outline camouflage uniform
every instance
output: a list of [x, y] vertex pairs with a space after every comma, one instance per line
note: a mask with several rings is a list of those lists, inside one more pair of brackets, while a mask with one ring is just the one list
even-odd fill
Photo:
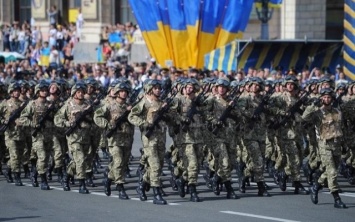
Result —
[[[85, 120], [80, 123], [80, 127], [75, 128], [73, 132], [67, 136], [68, 145], [70, 154], [72, 155], [72, 159], [68, 166], [67, 172], [69, 176], [74, 176], [75, 173], [80, 182], [79, 193], [88, 193], [85, 182], [86, 174], [87, 170], [87, 166], [91, 164], [87, 160], [90, 150], [90, 136], [92, 121], [91, 123], [92, 118], [90, 114], [83, 119]], [[54, 118], [54, 122], [57, 127], [61, 127], [63, 128], [71, 126], [75, 120], [84, 110], [89, 108], [90, 104], [84, 99], [79, 102], [75, 99], [71, 97], [57, 113]], [[80, 82], [73, 86], [71, 96], [74, 97], [79, 90], [86, 91], [86, 85]], [[66, 177], [63, 183], [63, 188], [65, 191], [70, 190], [68, 182], [68, 177]]]
[[[129, 199], [125, 192], [123, 185], [125, 182], [125, 178], [124, 176], [131, 152], [132, 148], [131, 137], [132, 139], [132, 128], [134, 128], [128, 121], [124, 122], [118, 127], [110, 138], [108, 138], [108, 143], [109, 151], [112, 157], [112, 161], [109, 165], [108, 177], [104, 183], [105, 183], [106, 194], [110, 194], [110, 189], [109, 187], [112, 180], [116, 184], [119, 191], [119, 195], [120, 199]], [[126, 112], [128, 104], [122, 99], [122, 103], [117, 102], [117, 100], [112, 99], [98, 108], [94, 114], [94, 121], [100, 128], [109, 130], [116, 125], [116, 120]], [[113, 93], [117, 93], [122, 90], [127, 91], [127, 95], [130, 90], [130, 86], [124, 83], [121, 83], [115, 86]]]
[[[326, 105], [326, 104], [319, 109], [312, 106], [307, 107], [302, 117], [304, 121], [310, 122], [314, 124], [317, 130], [319, 139], [318, 141], [319, 151], [322, 163], [325, 167], [326, 179], [327, 177], [329, 190], [333, 195], [335, 201], [334, 206], [338, 208], [346, 208], [345, 204], [341, 202], [338, 192], [339, 190], [339, 186], [337, 182], [337, 170], [340, 164], [341, 158], [341, 142], [343, 138], [342, 125], [342, 116], [341, 112], [337, 108], [333, 108], [330, 104]], [[324, 179], [320, 178], [311, 189], [312, 193], [311, 198], [313, 203], [318, 203], [318, 191], [324, 184]], [[334, 96], [333, 91], [329, 88], [325, 88], [320, 91], [321, 96], [332, 96], [334, 100]]]
[[[206, 102], [206, 118], [210, 123], [210, 128], [214, 128], [215, 126], [219, 128], [216, 132], [216, 136], [214, 138], [216, 142], [212, 150], [215, 160], [215, 167], [216, 173], [213, 179], [213, 189], [215, 194], [218, 195], [220, 194], [220, 184], [224, 183], [227, 190], [227, 198], [238, 198], [235, 193], [231, 185], [231, 172], [233, 168], [233, 164], [235, 163], [236, 152], [235, 147], [231, 147], [230, 138], [228, 133], [231, 127], [235, 127], [235, 123], [230, 117], [226, 119], [226, 123], [219, 122], [219, 118], [228, 106], [230, 101], [229, 102], [227, 98], [225, 93], [223, 96], [219, 94], [214, 97], [208, 98]], [[223, 78], [219, 78], [216, 83], [217, 89], [221, 88], [228, 89], [229, 85], [229, 80]], [[236, 114], [235, 110], [231, 112], [232, 116], [235, 116]], [[226, 125], [222, 127], [224, 123]]]
[[[149, 138], [145, 136], [147, 129], [152, 123], [163, 103], [159, 98], [159, 95], [150, 96], [146, 95], [138, 104], [133, 107], [128, 117], [130, 123], [140, 128], [142, 133], [141, 137], [143, 145], [143, 149], [146, 160], [149, 167], [145, 169], [145, 172], [139, 187], [136, 189], [139, 194], [142, 201], [146, 200], [145, 189], [149, 184], [153, 187], [154, 195], [154, 199], [153, 203], [158, 204], [166, 204], [166, 201], [162, 198], [161, 187], [161, 182], [160, 178], [164, 161], [166, 134], [166, 129], [164, 121], [161, 121], [158, 126], [154, 129], [152, 134]], [[154, 80], [149, 80], [149, 83], [146, 83], [145, 90], [146, 94], [153, 94], [153, 92], [158, 87], [162, 88], [160, 81]]]
[[[14, 172], [15, 176], [16, 185], [22, 186], [20, 175], [21, 175], [21, 163], [23, 159], [24, 147], [24, 142], [25, 138], [22, 126], [18, 125], [19, 121], [11, 123], [10, 124], [5, 132], [5, 144], [9, 151], [10, 156], [10, 160], [8, 163], [8, 169], [5, 175], [6, 175], [8, 182], [13, 182], [11, 173]], [[4, 118], [0, 121], [3, 124], [7, 121], [14, 111], [18, 110], [23, 104], [18, 98], [12, 97], [10, 99], [3, 101], [0, 105], [0, 115]], [[9, 85], [8, 92], [10, 94], [12, 94], [14, 90], [20, 90], [21, 86], [16, 82]]]
[[[43, 128], [40, 129], [36, 136], [32, 138], [32, 149], [37, 159], [36, 164], [36, 169], [40, 175], [42, 180], [41, 185], [41, 190], [48, 190], [50, 189], [47, 182], [47, 178], [46, 174], [48, 166], [50, 154], [53, 148], [53, 136], [54, 126], [52, 121], [47, 118], [44, 123]], [[22, 125], [33, 128], [39, 127], [39, 121], [44, 114], [49, 108], [50, 104], [46, 99], [46, 97], [42, 98], [39, 98], [30, 102], [22, 112], [20, 119]], [[43, 93], [38, 91], [43, 90], [48, 90], [48, 86], [45, 82], [40, 82], [36, 87], [35, 94]], [[34, 187], [39, 185], [34, 182], [33, 183]], [[34, 178], [35, 182], [38, 179]]]

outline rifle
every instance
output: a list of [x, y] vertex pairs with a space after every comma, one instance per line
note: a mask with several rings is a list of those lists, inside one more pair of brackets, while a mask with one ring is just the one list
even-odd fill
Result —
[[149, 126], [146, 131], [145, 135], [148, 139], [153, 133], [153, 130], [158, 126], [159, 122], [163, 119], [163, 115], [170, 109], [171, 103], [172, 103], [175, 96], [177, 95], [178, 91], [176, 90], [171, 93], [170, 97], [169, 97], [165, 100], [166, 106], [162, 107], [158, 110], [157, 114], [154, 119], [152, 125]]
[[342, 93], [338, 95], [333, 103], [333, 107], [338, 108], [338, 105], [339, 107], [342, 103], [342, 98], [345, 94], [345, 92]]
[[80, 123], [85, 120], [86, 116], [94, 111], [93, 107], [97, 105], [103, 97], [103, 94], [100, 93], [95, 100], [91, 103], [89, 107], [88, 107], [82, 112], [81, 113], [75, 120], [71, 126], [65, 131], [65, 135], [68, 136], [73, 133], [74, 130], [78, 127], [80, 127]]
[[265, 107], [268, 103], [271, 97], [274, 92], [274, 90], [269, 90], [264, 96], [261, 101], [256, 108], [253, 113], [251, 120], [252, 120], [249, 127], [252, 128], [255, 122], [254, 120], [257, 120], [262, 112], [264, 112], [265, 108]]
[[49, 116], [55, 109], [55, 104], [54, 106], [55, 101], [53, 101], [49, 106], [46, 111], [40, 118], [38, 122], [38, 126], [34, 128], [34, 132], [33, 130], [32, 135], [34, 137], [36, 137], [38, 132], [43, 128], [45, 127], [45, 122], [49, 117]]
[[277, 129], [280, 127], [285, 125], [290, 118], [294, 117], [295, 113], [300, 111], [300, 108], [308, 98], [311, 92], [309, 91], [305, 93], [304, 93], [295, 104], [288, 109], [286, 113], [288, 114], [282, 118], [280, 121], [278, 121], [271, 125], [271, 126], [273, 129]]
[[[107, 130], [105, 134], [107, 138], [108, 138], [112, 137], [113, 133], [118, 129], [122, 129], [121, 128], [122, 123], [126, 122], [129, 114], [130, 112], [130, 110], [126, 110], [120, 117], [119, 116], [115, 122], [115, 124], [111, 129]], [[139, 96], [139, 90], [138, 93], [132, 93], [128, 101], [134, 101], [131, 104], [132, 107], [136, 105], [137, 103], [141, 101], [141, 99], [137, 100], [138, 94]]]
[[205, 100], [206, 95], [209, 91], [211, 84], [209, 84], [204, 87], [202, 92], [198, 95], [194, 101], [193, 100], [190, 108], [187, 113], [187, 116], [188, 122], [183, 122], [182, 130], [185, 132], [187, 131], [189, 124], [189, 123], [194, 122], [193, 116], [197, 113], [198, 113], [197, 108], [196, 110], [197, 105], [202, 104]]
[[12, 112], [7, 122], [0, 127], [0, 133], [4, 133], [10, 125], [11, 124], [14, 122], [15, 122], [16, 119], [20, 117], [21, 113], [23, 110], [27, 105], [29, 101], [28, 99], [27, 101], [23, 102], [19, 108]]
[[[222, 122], [222, 123], [226, 124], [225, 122], [228, 117], [229, 117], [231, 112], [235, 105], [235, 104], [241, 95], [241, 93], [240, 93], [236, 95], [235, 95], [232, 100], [232, 103], [227, 106], [227, 108], [226, 108], [218, 119], [218, 122]], [[212, 130], [212, 132], [215, 136], [216, 135], [218, 130], [221, 126], [215, 126]]]

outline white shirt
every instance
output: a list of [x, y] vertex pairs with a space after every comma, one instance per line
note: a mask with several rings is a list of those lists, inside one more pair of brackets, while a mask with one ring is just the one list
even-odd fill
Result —
[[49, 59], [49, 63], [55, 63], [59, 64], [59, 54], [57, 50], [53, 50], [50, 52]]

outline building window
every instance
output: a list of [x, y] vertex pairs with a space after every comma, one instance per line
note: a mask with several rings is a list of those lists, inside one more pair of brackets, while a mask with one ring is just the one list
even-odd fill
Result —
[[82, 0], [70, 0], [69, 7], [72, 8], [80, 8], [82, 3]]
[[21, 24], [25, 21], [26, 21], [30, 22], [31, 16], [31, 0], [21, 0], [21, 4], [19, 4], [19, 21]]
[[343, 22], [344, 18], [344, 1], [334, 0], [327, 0], [326, 13], [326, 39], [341, 39], [343, 38], [344, 28]]

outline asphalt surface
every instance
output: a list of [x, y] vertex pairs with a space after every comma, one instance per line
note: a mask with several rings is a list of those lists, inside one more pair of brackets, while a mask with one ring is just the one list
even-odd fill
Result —
[[[141, 145], [139, 132], [137, 131], [132, 153], [134, 157], [130, 165], [132, 177], [128, 179], [125, 187], [130, 198], [129, 200], [118, 200], [117, 192], [113, 189], [111, 197], [107, 197], [104, 193], [102, 182], [103, 174], [95, 174], [97, 187], [89, 188], [90, 194], [78, 194], [78, 181], [75, 185], [71, 185], [71, 191], [67, 192], [63, 191], [60, 184], [56, 182], [56, 174], [50, 184], [51, 190], [45, 191], [32, 187], [29, 179], [22, 179], [25, 186], [20, 187], [7, 183], [4, 176], [0, 175], [0, 221], [96, 221], [153, 221], [157, 222], [176, 221], [243, 221], [247, 222], [278, 221], [292, 222], [297, 221], [309, 222], [314, 221], [335, 221], [350, 222], [355, 221], [355, 187], [348, 184], [344, 178], [340, 175], [339, 180], [343, 193], [340, 194], [343, 202], [347, 204], [348, 209], [337, 209], [333, 207], [333, 198], [328, 189], [323, 189], [319, 196], [319, 202], [316, 206], [311, 202], [309, 195], [294, 195], [292, 187], [288, 183], [288, 189], [283, 193], [265, 173], [266, 181], [271, 188], [270, 193], [272, 197], [257, 197], [257, 188], [255, 183], [251, 183], [244, 195], [236, 192], [241, 198], [236, 200], [227, 200], [223, 191], [219, 197], [215, 195], [205, 185], [202, 175], [204, 171], [199, 175], [199, 185], [197, 189], [202, 202], [196, 203], [190, 202], [188, 193], [185, 198], [179, 197], [178, 192], [171, 189], [169, 181], [169, 172], [165, 166], [164, 170], [163, 183], [165, 187], [164, 190], [168, 196], [164, 197], [168, 203], [165, 207], [152, 204], [153, 195], [151, 190], [147, 193], [148, 201], [141, 202], [135, 190], [138, 178], [135, 173], [138, 166], [139, 152]], [[233, 172], [233, 186], [236, 191], [238, 186], [236, 173]], [[102, 158], [103, 168], [99, 169], [102, 173], [108, 161]], [[168, 139], [167, 145], [172, 140]]]

